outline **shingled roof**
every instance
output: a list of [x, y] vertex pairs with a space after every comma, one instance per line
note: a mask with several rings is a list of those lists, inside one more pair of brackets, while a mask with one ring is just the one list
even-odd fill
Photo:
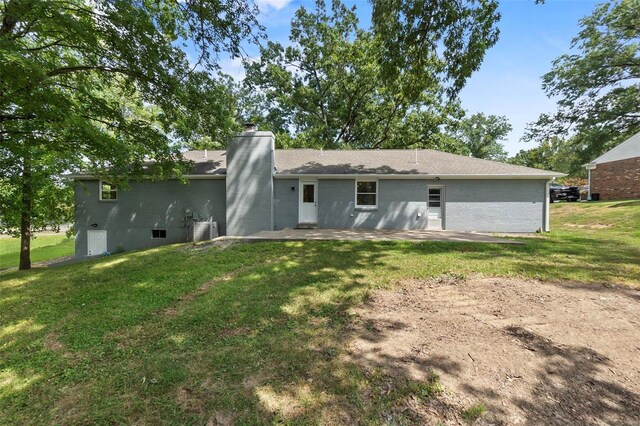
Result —
[[276, 174], [312, 174], [316, 175], [331, 174], [430, 175], [440, 176], [453, 175], [519, 175], [562, 176], [562, 174], [536, 169], [480, 159], [432, 150], [336, 150], [322, 151], [306, 149], [294, 149], [290, 150], [276, 150]]
[[193, 166], [191, 172], [194, 175], [226, 175], [226, 151], [222, 150], [195, 150], [183, 153], [184, 158], [189, 161], [193, 162]]
[[640, 157], [640, 132], [639, 132], [616, 146], [591, 162], [590, 164], [599, 164], [628, 159], [633, 158]]
[[[499, 176], [558, 177], [564, 174], [559, 173], [447, 153], [433, 150], [346, 150], [278, 149], [275, 153], [275, 175], [414, 175], [447, 176]], [[184, 153], [185, 158], [194, 162], [193, 175], [224, 175], [226, 171], [226, 151], [207, 151], [206, 156], [204, 151], [191, 151]]]

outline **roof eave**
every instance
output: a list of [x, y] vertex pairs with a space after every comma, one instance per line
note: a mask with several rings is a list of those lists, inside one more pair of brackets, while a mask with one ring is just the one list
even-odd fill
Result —
[[[190, 174], [186, 175], [182, 175], [183, 178], [196, 180], [203, 179], [222, 179], [226, 178], [226, 174]], [[99, 177], [94, 175], [80, 174], [69, 174], [63, 176], [66, 178], [76, 180], [95, 180], [100, 179]], [[173, 179], [178, 179], [176, 178], [170, 178]]]
[[333, 179], [361, 177], [370, 177], [394, 179], [423, 179], [427, 180], [446, 179], [537, 179], [542, 180], [568, 176], [563, 173], [551, 172], [548, 174], [461, 174], [432, 174], [400, 173], [396, 174], [356, 173], [338, 174], [316, 173], [281, 173], [274, 174], [274, 177], [279, 179], [294, 178], [326, 178]]
[[[406, 173], [389, 174], [363, 173], [332, 174], [328, 173], [283, 173], [274, 173], [274, 178], [279, 179], [304, 178], [321, 178], [334, 179], [364, 177], [370, 177], [394, 179], [423, 179], [427, 180], [434, 179], [507, 179], [550, 179], [567, 176], [567, 174], [554, 172], [547, 174], [428, 174]], [[226, 174], [191, 174], [183, 175], [183, 178], [196, 180], [205, 179], [222, 179], [226, 178]], [[84, 174], [69, 174], [64, 177], [75, 180], [91, 180], [100, 179], [97, 176]]]

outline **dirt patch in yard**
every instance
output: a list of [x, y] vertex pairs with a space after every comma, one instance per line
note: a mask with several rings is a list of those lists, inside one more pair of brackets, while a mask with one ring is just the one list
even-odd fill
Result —
[[612, 224], [601, 223], [589, 224], [581, 224], [567, 223], [569, 224], [564, 224], [565, 226], [573, 228], [597, 229], [604, 229], [609, 228], [613, 226]]
[[640, 424], [640, 292], [627, 289], [575, 284], [551, 284], [528, 280], [473, 277], [468, 279], [446, 277], [436, 280], [415, 280], [402, 282], [392, 290], [378, 290], [358, 312], [360, 319], [356, 334], [349, 347], [349, 358], [369, 369], [382, 369], [398, 379], [427, 380], [434, 371], [440, 375], [444, 393], [419, 404], [407, 404], [401, 409], [410, 411], [410, 417], [426, 424], [464, 424], [463, 411], [481, 404], [487, 409], [476, 424], [548, 424], [561, 425]]

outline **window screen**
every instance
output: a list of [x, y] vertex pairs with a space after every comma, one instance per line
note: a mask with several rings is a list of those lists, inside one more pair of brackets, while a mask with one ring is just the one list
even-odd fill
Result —
[[377, 181], [356, 181], [356, 206], [361, 207], [359, 206], [373, 207], [377, 206]]

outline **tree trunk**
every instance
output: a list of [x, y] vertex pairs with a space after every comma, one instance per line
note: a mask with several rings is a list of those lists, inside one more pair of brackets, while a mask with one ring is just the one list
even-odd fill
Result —
[[27, 159], [25, 158], [23, 167], [22, 198], [21, 225], [21, 234], [20, 257], [19, 270], [26, 270], [31, 269], [30, 247], [31, 237], [31, 220], [32, 198], [32, 191], [31, 172], [30, 165]]

